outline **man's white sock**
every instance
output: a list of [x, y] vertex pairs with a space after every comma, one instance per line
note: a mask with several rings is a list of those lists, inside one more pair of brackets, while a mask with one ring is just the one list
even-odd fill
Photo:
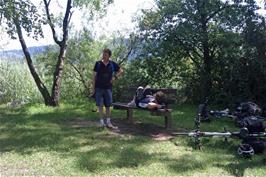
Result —
[[111, 123], [110, 118], [107, 118], [107, 124]]
[[100, 118], [100, 122], [103, 126], [105, 124], [104, 121], [103, 117], [101, 120]]

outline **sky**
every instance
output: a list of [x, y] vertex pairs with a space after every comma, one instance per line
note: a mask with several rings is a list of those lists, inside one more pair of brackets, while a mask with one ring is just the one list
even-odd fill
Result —
[[[97, 38], [102, 35], [111, 36], [111, 34], [119, 32], [125, 35], [130, 33], [130, 31], [133, 31], [136, 24], [134, 21], [134, 17], [140, 13], [140, 9], [150, 9], [155, 6], [153, 0], [114, 0], [114, 3], [108, 6], [107, 12], [105, 17], [93, 23], [93, 27], [91, 26], [94, 30], [94, 34]], [[44, 26], [43, 30], [45, 35], [44, 38], [37, 41], [24, 35], [26, 43], [28, 47], [35, 46], [39, 46], [43, 45], [54, 44], [51, 31], [49, 26]], [[11, 40], [0, 27], [0, 50], [21, 49], [20, 44], [18, 40]], [[85, 24], [88, 23], [81, 20], [84, 13], [75, 10], [72, 17], [71, 21], [72, 21], [74, 25], [76, 30], [80, 30], [82, 26], [87, 26], [92, 24]], [[52, 9], [54, 13], [58, 12], [63, 10], [64, 4], [61, 3], [65, 2], [66, 4], [66, 0], [60, 0], [60, 5], [58, 5], [59, 0], [52, 0], [53, 4], [52, 5]], [[264, 7], [265, 0], [257, 0], [260, 7]], [[262, 10], [257, 11], [262, 14], [266, 17], [266, 10], [260, 9]], [[33, 0], [31, 1], [37, 5], [40, 3], [40, 0]]]
[[[97, 38], [103, 35], [110, 36], [110, 34], [119, 32], [123, 34], [128, 33], [133, 30], [136, 24], [133, 20], [134, 17], [140, 9], [149, 9], [153, 7], [153, 0], [114, 0], [114, 3], [108, 6], [106, 16], [93, 24], [94, 34]], [[43, 45], [54, 44], [51, 31], [48, 26], [44, 26], [43, 30], [44, 32], [44, 39], [40, 39], [37, 41], [24, 35], [26, 43], [28, 47], [33, 46], [39, 46]], [[21, 48], [20, 44], [18, 40], [12, 40], [4, 33], [2, 29], [0, 29], [1, 34], [0, 39], [0, 50], [20, 49]], [[86, 26], [86, 20], [85, 22], [81, 20], [83, 15], [84, 14], [76, 9], [75, 8], [71, 21], [74, 25], [76, 30], [80, 30], [82, 26]], [[58, 6], [57, 0], [52, 0], [53, 4], [52, 5], [52, 9], [54, 13], [64, 10], [62, 8], [66, 4], [61, 4]], [[32, 0], [32, 2], [38, 5], [40, 0]], [[66, 2], [66, 0], [64, 1], [60, 0], [60, 3]]]

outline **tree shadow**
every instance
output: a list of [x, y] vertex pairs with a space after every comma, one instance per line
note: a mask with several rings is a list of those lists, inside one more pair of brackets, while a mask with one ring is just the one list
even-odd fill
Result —
[[[240, 177], [245, 176], [245, 170], [255, 168], [260, 168], [266, 165], [265, 157], [265, 153], [255, 155], [251, 158], [245, 158], [237, 154], [237, 149], [242, 140], [230, 139], [227, 141], [225, 141], [221, 138], [202, 138], [201, 140], [202, 146], [202, 150], [197, 150], [193, 148], [193, 155], [184, 156], [182, 160], [177, 162], [172, 162], [174, 163], [168, 167], [174, 170], [177, 172], [181, 172], [185, 169], [190, 168], [192, 171], [196, 169], [204, 169], [207, 167], [216, 167], [221, 168], [228, 172], [231, 175]], [[189, 140], [184, 141], [184, 145], [189, 147], [195, 147], [194, 141], [193, 137]], [[200, 160], [195, 157], [202, 153], [207, 153], [205, 157]], [[214, 162], [211, 165], [210, 162]], [[184, 162], [184, 164], [179, 162]]]
[[[72, 110], [69, 115], [65, 114], [52, 112], [48, 113], [40, 113], [29, 116], [25, 110], [14, 113], [10, 114], [1, 114], [1, 123], [0, 152], [14, 152], [22, 154], [30, 154], [39, 151], [56, 151], [63, 156], [74, 157], [76, 168], [82, 171], [86, 171], [97, 174], [102, 171], [106, 171], [110, 168], [115, 168], [119, 169], [124, 168], [137, 168], [154, 163], [163, 163], [171, 171], [176, 174], [184, 174], [192, 172], [204, 170], [209, 167], [218, 167], [223, 169], [234, 176], [243, 176], [247, 168], [255, 168], [263, 165], [259, 157], [247, 162], [247, 160], [234, 156], [225, 157], [220, 154], [229, 154], [235, 151], [237, 141], [225, 143], [220, 139], [215, 141], [205, 138], [202, 142], [205, 147], [203, 151], [210, 153], [210, 156], [202, 157], [199, 156], [205, 153], [195, 152], [188, 154], [184, 154], [172, 156], [167, 153], [150, 152], [144, 147], [155, 141], [151, 136], [162, 132], [166, 133], [163, 128], [155, 125], [147, 124], [127, 125], [126, 123], [121, 127], [124, 120], [119, 119], [115, 119], [113, 123], [120, 123], [120, 132], [111, 131], [91, 126], [70, 127], [65, 122], [76, 119], [75, 117], [80, 117], [80, 121], [89, 120], [80, 114]], [[96, 116], [92, 114], [90, 121], [96, 120]], [[185, 146], [190, 146], [191, 141], [186, 141]], [[216, 162], [211, 164], [209, 162]]]
[[14, 151], [18, 153], [25, 154], [25, 153], [29, 154], [37, 150], [39, 151], [46, 150], [53, 150], [65, 152], [70, 149], [74, 149], [79, 148], [79, 143], [83, 138], [88, 136], [87, 134], [89, 131], [92, 137], [95, 131], [96, 133], [95, 128], [78, 129], [74, 129], [64, 126], [64, 122], [74, 115], [74, 116], [80, 116], [80, 114], [75, 112], [70, 111], [70, 115], [62, 114], [63, 110], [59, 112], [39, 113], [31, 115], [27, 114], [27, 108], [16, 109], [8, 111], [6, 111], [1, 107], [0, 111], [4, 110], [1, 114], [0, 125], [1, 133], [2, 135], [0, 139], [0, 152], [5, 152]]
[[193, 155], [191, 155], [185, 154], [187, 155], [182, 155], [177, 159], [165, 159], [165, 161], [168, 161], [168, 168], [172, 171], [176, 173], [181, 173], [197, 171], [206, 169], [207, 167], [205, 161], [205, 160], [195, 158], [197, 157]]
[[[116, 132], [89, 126], [73, 128], [66, 124], [66, 120], [74, 120], [69, 118], [59, 113], [55, 115], [53, 112], [47, 113], [40, 113], [29, 116], [25, 111], [20, 111], [19, 113], [9, 114], [5, 114], [6, 118], [1, 120], [2, 125], [1, 132], [6, 135], [0, 139], [0, 152], [14, 152], [22, 154], [30, 154], [41, 151], [54, 151], [59, 152], [62, 156], [75, 157], [77, 168], [83, 171], [87, 171], [96, 174], [100, 171], [108, 170], [108, 168], [115, 168], [119, 169], [124, 168], [136, 168], [156, 162], [159, 162], [163, 159], [168, 166], [172, 166], [172, 169], [176, 169], [176, 166], [179, 166], [176, 172], [180, 171], [185, 172], [192, 169], [181, 163], [184, 161], [193, 161], [193, 167], [196, 169], [201, 167], [200, 163], [190, 158], [187, 160], [185, 156], [180, 159], [168, 158], [168, 154], [156, 153], [149, 153], [144, 147], [154, 142], [151, 135], [166, 131], [162, 127], [148, 124], [135, 124], [128, 130], [126, 123], [120, 132]], [[73, 113], [71, 114], [79, 117], [79, 115]], [[113, 122], [118, 123], [119, 119]]]
[[[143, 150], [137, 148], [151, 142], [150, 139], [139, 136], [129, 136], [125, 135], [121, 136], [117, 135], [106, 129], [101, 129], [94, 126], [87, 126], [74, 128], [66, 124], [67, 119], [74, 120], [59, 114], [59, 117], [53, 113], [40, 113], [29, 116], [25, 112], [20, 110], [19, 112], [4, 115], [4, 119], [1, 118], [1, 132], [4, 136], [0, 137], [0, 152], [13, 152], [21, 154], [30, 154], [42, 151], [54, 151], [58, 152], [64, 156], [69, 156], [77, 158], [77, 165], [83, 170], [87, 170], [92, 172], [101, 169], [102, 164], [119, 168], [126, 167], [136, 167], [146, 162], [150, 159], [150, 155]], [[87, 149], [91, 147], [96, 148], [85, 152], [83, 149]], [[87, 118], [79, 118], [85, 120]]]
[[140, 143], [136, 143], [136, 140], [130, 140], [123, 143], [127, 145], [120, 149], [118, 146], [113, 145], [106, 147], [95, 148], [95, 149], [82, 153], [77, 154], [78, 159], [77, 164], [80, 170], [84, 170], [96, 174], [101, 173], [108, 172], [108, 168], [112, 169], [131, 168], [135, 169], [139, 167], [148, 166], [154, 163], [159, 163], [157, 162], [163, 163], [171, 171], [176, 174], [187, 174], [185, 173], [190, 172], [207, 169], [206, 163], [209, 159], [202, 160], [198, 159], [194, 155], [190, 155], [186, 154], [176, 157], [172, 157], [165, 153], [160, 153], [152, 152], [154, 153], [149, 153], [139, 147], [146, 144]]
[[129, 146], [127, 145], [122, 148], [118, 148], [117, 146], [112, 146], [112, 145], [108, 147], [101, 147], [88, 151], [89, 152], [80, 153], [77, 156], [77, 165], [81, 170], [85, 170], [93, 173], [97, 173], [99, 171], [104, 171], [109, 169], [107, 168], [112, 168], [112, 169], [116, 168], [120, 169], [121, 168], [136, 168], [145, 164], [149, 163], [153, 157], [152, 156], [152, 155], [147, 153], [142, 150], [135, 148], [137, 147]]
[[245, 171], [248, 169], [256, 168], [265, 166], [266, 164], [262, 159], [262, 158], [257, 157], [254, 159], [239, 159], [239, 161], [234, 162], [226, 164], [216, 164], [217, 167], [222, 168], [232, 175], [235, 176], [240, 177], [245, 176]]

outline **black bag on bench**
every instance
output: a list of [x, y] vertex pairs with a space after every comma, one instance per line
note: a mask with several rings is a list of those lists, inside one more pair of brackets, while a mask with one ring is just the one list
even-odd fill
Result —
[[249, 131], [249, 133], [255, 133], [264, 132], [265, 130], [265, 126], [263, 120], [260, 119], [255, 116], [248, 116], [250, 117], [246, 117], [241, 120], [238, 121], [239, 128], [240, 127], [246, 127]]

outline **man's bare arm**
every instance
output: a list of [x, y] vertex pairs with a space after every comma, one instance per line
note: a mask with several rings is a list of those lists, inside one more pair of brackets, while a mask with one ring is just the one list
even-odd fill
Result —
[[123, 73], [124, 72], [122, 68], [118, 69], [120, 70], [115, 74], [116, 77], [120, 77]]
[[120, 77], [122, 75], [123, 71], [123, 70], [121, 67], [118, 72], [116, 72], [114, 76], [112, 78], [111, 83], [112, 83], [119, 78], [117, 77]]

